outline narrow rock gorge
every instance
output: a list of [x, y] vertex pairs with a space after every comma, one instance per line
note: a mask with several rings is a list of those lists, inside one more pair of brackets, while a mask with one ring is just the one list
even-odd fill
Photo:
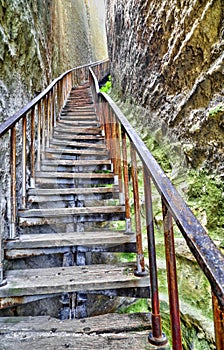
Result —
[[[146, 144], [160, 154], [158, 158], [165, 171], [167, 166], [170, 177], [176, 179], [181, 175], [180, 188], [186, 195], [185, 172], [188, 168], [202, 169], [219, 178], [221, 191], [215, 192], [217, 187], [211, 187], [209, 194], [205, 177], [200, 188], [193, 183], [192, 188], [194, 198], [198, 197], [200, 191], [208, 197], [212, 192], [213, 200], [210, 204], [210, 214], [196, 205], [202, 224], [208, 228], [210, 224], [220, 242], [223, 236], [224, 225], [223, 218], [213, 219], [217, 214], [216, 205], [224, 210], [223, 202], [222, 183], [224, 175], [224, 91], [223, 86], [224, 64], [224, 4], [222, 0], [201, 1], [197, 0], [152, 1], [146, 0], [56, 0], [49, 1], [34, 0], [0, 0], [0, 123], [5, 120], [23, 106], [61, 73], [73, 67], [106, 58], [108, 54], [111, 61], [112, 94]], [[210, 298], [210, 286], [205, 280], [185, 246], [183, 238], [178, 236], [177, 256], [180, 278], [179, 289], [187, 292], [187, 299], [182, 301], [182, 318], [184, 334], [184, 349], [214, 349], [214, 343], [211, 304], [208, 309], [204, 298]], [[3, 238], [7, 228], [7, 213], [10, 209], [9, 182], [9, 152], [6, 137], [1, 144], [0, 163], [0, 207], [1, 215], [0, 230]], [[156, 213], [154, 218], [157, 228], [157, 246], [160, 255], [164, 245], [162, 234], [161, 203], [159, 194], [154, 196]], [[164, 253], [160, 260], [159, 272], [162, 294], [166, 292], [165, 262]], [[165, 327], [169, 328], [167, 300], [161, 296], [165, 322]], [[109, 311], [111, 306], [106, 297], [103, 305], [102, 299], [94, 300], [99, 312], [106, 306]], [[167, 161], [166, 149], [166, 145], [171, 146], [171, 160]], [[47, 300], [40, 311], [47, 313], [49, 305]], [[18, 170], [17, 192], [20, 193], [20, 171]], [[204, 286], [204, 294], [200, 294], [199, 282]], [[21, 311], [18, 307], [17, 312], [29, 314], [29, 310]], [[188, 307], [193, 298], [193, 308]], [[20, 142], [17, 153], [22, 151]], [[160, 146], [155, 145], [152, 136]], [[21, 164], [17, 164], [17, 168], [21, 169]], [[200, 316], [194, 319], [196, 312]], [[104, 6], [106, 4], [106, 21]], [[58, 304], [52, 307], [57, 310]], [[197, 272], [192, 276], [193, 269]], [[105, 23], [107, 30], [106, 39]], [[191, 283], [192, 289], [188, 288]]]
[[[52, 80], [65, 71], [74, 67], [102, 59], [107, 58], [107, 48], [106, 44], [104, 0], [60, 0], [47, 1], [37, 0], [32, 1], [20, 0], [0, 0], [0, 117], [0, 123], [19, 110], [48, 85]], [[1, 149], [0, 158], [0, 206], [2, 215], [1, 228], [3, 233], [6, 225], [5, 219], [8, 206], [7, 202], [9, 187], [8, 173], [9, 169], [9, 157], [7, 143], [7, 135], [0, 144]], [[21, 190], [20, 181], [18, 177], [17, 191]], [[22, 150], [18, 149], [18, 153]]]

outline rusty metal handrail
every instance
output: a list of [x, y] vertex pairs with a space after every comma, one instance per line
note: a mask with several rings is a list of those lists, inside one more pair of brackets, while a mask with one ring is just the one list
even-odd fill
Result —
[[35, 107], [52, 89], [55, 85], [70, 73], [74, 72], [74, 71], [86, 68], [91, 67], [97, 66], [105, 62], [110, 62], [108, 61], [110, 60], [106, 59], [105, 60], [99, 61], [76, 67], [69, 70], [60, 75], [60, 76], [52, 81], [48, 87], [44, 90], [30, 102], [16, 113], [12, 116], [7, 119], [6, 121], [1, 124], [0, 125], [0, 137], [1, 137], [18, 122], [21, 118]]
[[[212, 292], [215, 332], [217, 350], [223, 349], [224, 343], [224, 320], [224, 257], [204, 229], [170, 181], [138, 135], [113, 100], [105, 92], [99, 92], [97, 80], [91, 68], [90, 69], [90, 80], [97, 110], [99, 110], [101, 121], [104, 126], [106, 137], [108, 140], [108, 148], [115, 159], [114, 164], [121, 162], [122, 155], [120, 151], [116, 152], [116, 148], [109, 138], [115, 137], [117, 144], [123, 143], [123, 168], [127, 167], [126, 142], [126, 137], [129, 139], [131, 147], [132, 176], [133, 192], [138, 194], [138, 188], [134, 185], [135, 181], [136, 162], [135, 153], [138, 154], [143, 166], [144, 174], [144, 188], [145, 196], [146, 218], [148, 241], [149, 263], [152, 300], [152, 332], [149, 337], [149, 341], [156, 345], [161, 346], [164, 339], [162, 332], [159, 308], [158, 290], [154, 233], [152, 207], [152, 200], [150, 178], [152, 180], [162, 199], [162, 207], [166, 254], [168, 283], [173, 349], [176, 350], [182, 349], [181, 338], [179, 302], [178, 294], [176, 268], [173, 227], [172, 218], [174, 219], [198, 264], [210, 283]], [[142, 272], [144, 272], [144, 263], [141, 262], [141, 250], [137, 256], [137, 264]], [[120, 136], [118, 131], [115, 136], [112, 131], [114, 124], [120, 124]], [[139, 209], [136, 205], [139, 196], [135, 200], [135, 214], [139, 212]], [[124, 186], [127, 179], [127, 175], [125, 181], [125, 168], [123, 174]], [[137, 252], [139, 244], [141, 249], [141, 240], [137, 245]], [[140, 224], [140, 218], [135, 217]], [[138, 232], [135, 238], [138, 239]]]
[[[29, 179], [30, 183], [29, 187], [35, 187], [35, 172], [40, 170], [41, 159], [44, 158], [45, 148], [49, 146], [50, 140], [53, 134], [53, 130], [56, 125], [57, 120], [59, 120], [61, 111], [72, 88], [81, 82], [88, 79], [88, 69], [91, 65], [95, 71], [99, 80], [103, 78], [108, 73], [109, 67], [109, 59], [94, 62], [71, 69], [62, 74], [57, 78], [53, 80], [49, 86], [29, 103], [0, 125], [0, 139], [9, 131], [9, 137], [10, 175], [10, 191], [8, 207], [8, 218], [9, 234], [4, 237], [10, 239], [15, 239], [17, 235], [17, 211], [18, 201], [21, 208], [26, 208], [27, 184]], [[17, 133], [22, 133], [20, 139], [22, 139], [21, 156], [21, 161], [22, 175], [21, 187], [22, 191], [22, 196], [18, 196], [16, 192], [17, 172], [18, 165], [17, 164], [17, 148], [20, 147], [17, 141]], [[0, 237], [0, 286], [5, 284], [3, 273], [3, 260], [2, 237]], [[29, 149], [30, 156], [29, 159], [29, 172], [27, 172], [28, 162], [28, 153], [27, 140], [30, 140]], [[30, 128], [27, 127], [27, 122], [30, 122]], [[17, 127], [21, 120], [21, 127]]]

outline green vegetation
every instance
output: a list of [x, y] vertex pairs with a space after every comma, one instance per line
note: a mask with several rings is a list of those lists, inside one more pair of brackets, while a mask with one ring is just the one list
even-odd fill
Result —
[[146, 299], [138, 299], [134, 304], [130, 305], [127, 307], [121, 307], [118, 311], [118, 313], [122, 314], [123, 313], [133, 313], [144, 312], [148, 312], [149, 310], [149, 308], [148, 303]]
[[[211, 301], [210, 284], [199, 267], [194, 261], [183, 255], [177, 255], [177, 262], [178, 286], [179, 291], [181, 312], [181, 323], [183, 338], [183, 349], [187, 350], [194, 347], [195, 349], [202, 350], [214, 349], [213, 342], [211, 335], [213, 327], [212, 324], [213, 315]], [[187, 186], [186, 200], [194, 213], [206, 228], [213, 239], [221, 239], [224, 235], [224, 184], [218, 179], [201, 171], [189, 170], [183, 181], [187, 181], [188, 187]], [[159, 289], [161, 304], [161, 311], [163, 322], [163, 330], [171, 341], [168, 300], [167, 279], [165, 265], [165, 257], [161, 207], [161, 199], [153, 185], [153, 210], [154, 214], [157, 257]], [[171, 174], [172, 168], [171, 163], [167, 155], [168, 151], [165, 147], [161, 147], [154, 139], [149, 137], [144, 141], [151, 152], [168, 176]], [[150, 311], [150, 301], [138, 300], [124, 309], [123, 307], [119, 312], [147, 312], [148, 307]], [[121, 261], [135, 261], [135, 254], [120, 254]], [[144, 196], [141, 168], [139, 168], [139, 185], [140, 199]], [[146, 239], [146, 234], [144, 224], [145, 220], [144, 213], [142, 217], [143, 229], [143, 243]], [[175, 237], [182, 240], [182, 236], [177, 227], [174, 227]], [[132, 206], [131, 211], [134, 223], [134, 211]], [[145, 250], [146, 263], [148, 263], [147, 254]], [[131, 202], [133, 205], [133, 199], [131, 196]], [[202, 220], [205, 216], [207, 220]]]
[[110, 93], [112, 84], [111, 77], [109, 74], [108, 80], [100, 89], [101, 92]]
[[224, 241], [224, 183], [221, 179], [208, 174], [203, 171], [196, 171], [190, 170], [188, 180], [189, 180], [188, 195], [188, 202], [194, 213], [201, 222], [204, 219], [203, 225], [204, 224], [208, 231], [210, 236], [214, 239]]
[[210, 110], [209, 111], [208, 116], [210, 117], [214, 117], [221, 112], [224, 112], [224, 105], [222, 104], [220, 104], [218, 105], [212, 109]]

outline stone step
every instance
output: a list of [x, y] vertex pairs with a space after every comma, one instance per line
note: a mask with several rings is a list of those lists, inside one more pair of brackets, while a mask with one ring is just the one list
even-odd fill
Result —
[[74, 196], [76, 196], [77, 200], [91, 200], [108, 199], [112, 198], [117, 199], [119, 191], [118, 187], [95, 187], [91, 188], [72, 188], [50, 189], [30, 189], [28, 192], [28, 203], [40, 203], [60, 201], [74, 201]]
[[136, 252], [136, 243], [135, 234], [126, 233], [123, 231], [98, 231], [94, 232], [73, 232], [69, 233], [27, 234], [20, 235], [19, 239], [6, 241], [4, 243], [5, 257], [10, 260], [14, 259], [30, 257], [56, 253], [62, 253], [69, 252], [72, 248], [73, 253], [78, 251], [85, 252], [89, 251], [94, 252]]
[[45, 159], [41, 161], [42, 165], [50, 165], [60, 166], [58, 165], [65, 166], [72, 166], [70, 167], [77, 166], [86, 166], [93, 165], [91, 166], [107, 165], [111, 165], [111, 160], [107, 159], [99, 160], [80, 160], [70, 160], [56, 159], [51, 159], [47, 160]]
[[5, 277], [7, 281], [6, 285], [0, 288], [0, 303], [4, 302], [3, 298], [20, 297], [31, 295], [33, 296], [42, 294], [46, 295], [58, 293], [75, 292], [82, 292], [117, 289], [122, 288], [145, 287], [149, 286], [149, 279], [148, 275], [141, 278], [134, 276], [135, 264], [131, 263], [125, 263], [127, 264], [109, 265], [102, 264], [82, 266], [58, 267], [21, 270], [11, 270], [5, 271]]
[[106, 148], [106, 146], [103, 142], [102, 144], [98, 143], [82, 142], [73, 141], [59, 140], [52, 138], [54, 139], [50, 140], [50, 145], [57, 146], [71, 147], [78, 148], [93, 148], [105, 150]]
[[56, 216], [56, 217], [72, 215], [80, 216], [84, 215], [93, 214], [97, 215], [98, 214], [123, 213], [125, 210], [124, 206], [95, 206], [91, 207], [78, 207], [62, 208], [40, 209], [20, 209], [18, 213], [18, 214], [21, 219], [24, 218], [32, 218], [36, 217], [43, 218], [52, 217]]
[[80, 160], [73, 160], [53, 159], [46, 159], [41, 161], [41, 171], [49, 171], [53, 172], [60, 171], [68, 171], [89, 172], [100, 172], [107, 171], [111, 170], [111, 161], [107, 159], [95, 160], [96, 159], [90, 160], [92, 159]]
[[37, 170], [36, 175], [37, 179], [42, 178], [52, 179], [56, 178], [56, 179], [60, 178], [77, 179], [114, 179], [114, 174], [112, 173], [94, 173], [82, 172], [84, 173], [76, 172], [38, 172]]
[[[111, 313], [83, 319], [63, 320], [53, 319], [48, 316], [28, 317], [10, 317], [0, 318], [1, 345], [2, 349], [13, 350], [28, 350], [33, 349], [38, 350], [49, 349], [47, 350], [60, 349], [64, 349], [68, 348], [74, 350], [78, 350], [82, 349], [89, 350], [100, 350], [104, 349], [109, 350], [120, 349], [124, 350], [143, 349], [151, 349], [148, 340], [149, 331], [151, 328], [151, 319], [150, 314], [113, 314]], [[159, 349], [165, 349], [164, 346]]]
[[79, 155], [89, 155], [104, 156], [108, 156], [108, 152], [106, 149], [100, 150], [90, 149], [92, 148], [84, 149], [75, 149], [56, 147], [49, 147], [45, 149], [46, 156], [48, 156], [51, 154], [56, 154], [63, 155], [61, 154]]
[[98, 120], [96, 114], [94, 113], [83, 113], [77, 112], [73, 111], [75, 112], [62, 112], [60, 118], [60, 120], [64, 121], [65, 120], [72, 121], [70, 120], [79, 121], [93, 121]]
[[85, 140], [86, 143], [88, 141], [93, 142], [91, 141], [97, 142], [101, 142], [105, 140], [105, 139], [103, 136], [99, 135], [94, 135], [88, 134], [84, 135], [76, 134], [70, 134], [68, 133], [64, 134], [60, 132], [56, 131], [54, 131], [54, 139], [70, 140], [78, 141]]
[[58, 126], [78, 126], [82, 127], [85, 126], [92, 127], [90, 126], [96, 127], [94, 126], [98, 127], [100, 123], [96, 119], [94, 120], [78, 120], [64, 119], [60, 119], [60, 120], [57, 125]]
[[101, 127], [72, 127], [68, 125], [64, 125], [62, 126], [58, 124], [55, 128], [54, 131], [54, 132], [67, 133], [72, 134], [76, 135], [75, 134], [100, 135], [102, 134], [102, 130]]
[[58, 208], [44, 209], [22, 209], [18, 211], [19, 221], [19, 225], [23, 227], [29, 226], [44, 225], [48, 225], [60, 223], [62, 224], [66, 223], [89, 222], [96, 222], [117, 221], [125, 219], [125, 210], [124, 206], [116, 206], [104, 206], [82, 207]]

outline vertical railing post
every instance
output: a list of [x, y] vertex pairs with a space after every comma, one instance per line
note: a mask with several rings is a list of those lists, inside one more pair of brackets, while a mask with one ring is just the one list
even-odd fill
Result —
[[116, 134], [116, 120], [112, 109], [109, 109], [109, 115], [110, 135], [111, 147], [110, 145], [111, 152], [111, 156], [113, 164], [114, 180], [114, 184], [119, 186], [118, 164], [117, 159], [117, 153]]
[[49, 147], [50, 141], [50, 92], [49, 92], [46, 98], [46, 120], [47, 124], [46, 129], [46, 147]]
[[[4, 278], [4, 273], [3, 264], [4, 256], [2, 242], [4, 229], [4, 225], [2, 221], [2, 215], [0, 215], [0, 287], [1, 287], [7, 284], [7, 280], [5, 279]], [[2, 191], [0, 187], [0, 210], [1, 214], [3, 212], [2, 203]]]
[[[110, 132], [109, 117], [109, 113], [110, 111], [108, 103], [104, 100], [103, 103], [103, 113], [104, 117], [105, 131], [105, 135], [107, 148], [109, 151], [111, 157], [111, 145]], [[113, 166], [113, 163], [112, 164]], [[113, 172], [113, 169], [112, 170]]]
[[216, 346], [216, 350], [223, 350], [224, 348], [224, 306], [222, 305], [221, 304], [218, 299], [215, 295], [216, 294], [212, 293], [213, 314], [214, 319], [215, 337]]
[[22, 120], [22, 208], [25, 209], [26, 207], [26, 161], [27, 157], [26, 152], [26, 138], [27, 122], [26, 115], [25, 115]]
[[[116, 120], [115, 121], [115, 138], [116, 156], [117, 169], [118, 179], [120, 202], [120, 204], [123, 205], [125, 201], [124, 196], [123, 186], [122, 177], [121, 157], [121, 153], [120, 136], [120, 130], [118, 121]], [[116, 118], [115, 116], [115, 120]]]
[[53, 132], [53, 88], [49, 93], [50, 104], [49, 109], [50, 120], [49, 133], [49, 139], [51, 140]]
[[31, 171], [30, 182], [30, 186], [31, 188], [35, 188], [35, 106], [31, 111], [31, 156], [30, 161]]
[[157, 346], [161, 346], [167, 344], [167, 339], [164, 333], [162, 333], [162, 324], [161, 320], [159, 299], [158, 280], [157, 273], [156, 252], [155, 237], [154, 232], [153, 217], [152, 200], [152, 196], [151, 181], [146, 169], [144, 169], [144, 189], [145, 199], [146, 221], [147, 230], [148, 250], [149, 265], [150, 277], [151, 299], [152, 309], [152, 330], [149, 334], [148, 340], [152, 344]]
[[138, 276], [145, 276], [146, 273], [145, 268], [143, 249], [142, 242], [142, 231], [141, 227], [140, 206], [139, 198], [138, 179], [137, 166], [136, 153], [134, 148], [131, 144], [131, 151], [132, 173], [132, 178], [133, 190], [134, 198], [135, 220], [136, 239], [137, 257], [137, 270], [135, 271], [135, 275]]
[[41, 129], [42, 133], [41, 139], [42, 147], [41, 158], [43, 159], [45, 156], [45, 148], [46, 144], [45, 146], [46, 132], [46, 122], [47, 106], [47, 98], [46, 95], [43, 101], [42, 108], [42, 131]]
[[172, 335], [172, 350], [182, 350], [182, 342], [180, 322], [179, 300], [178, 293], [177, 277], [176, 268], [176, 262], [174, 240], [174, 234], [173, 229], [172, 216], [165, 203], [163, 199], [162, 200], [163, 223], [164, 227], [165, 247], [166, 259], [166, 263], [168, 286], [169, 299], [170, 311], [170, 316]]
[[129, 184], [128, 186], [129, 180], [128, 169], [127, 152], [127, 148], [126, 135], [125, 131], [123, 127], [121, 127], [122, 144], [122, 148], [123, 168], [123, 172], [124, 184], [125, 204], [125, 214], [126, 228], [126, 232], [132, 232], [131, 219], [130, 207], [129, 194]]
[[16, 226], [15, 228], [16, 220], [16, 128], [14, 125], [11, 129], [11, 138], [10, 157], [10, 165], [11, 185], [11, 211], [10, 230], [9, 237], [10, 239], [14, 239], [16, 235]]
[[41, 153], [41, 126], [42, 120], [42, 105], [41, 100], [38, 104], [38, 118], [37, 135], [37, 171], [40, 171]]

